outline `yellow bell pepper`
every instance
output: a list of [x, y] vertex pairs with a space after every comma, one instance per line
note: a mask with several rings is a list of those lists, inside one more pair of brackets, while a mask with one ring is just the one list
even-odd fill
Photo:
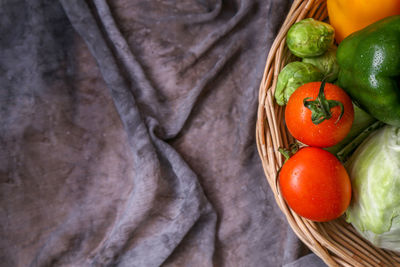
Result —
[[400, 0], [327, 0], [327, 7], [330, 23], [335, 28], [335, 38], [338, 44], [346, 37], [352, 33], [361, 29], [383, 18], [394, 15], [400, 15]]

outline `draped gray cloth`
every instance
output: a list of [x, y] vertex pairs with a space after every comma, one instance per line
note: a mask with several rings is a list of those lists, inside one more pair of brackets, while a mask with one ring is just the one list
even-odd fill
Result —
[[291, 266], [324, 266], [315, 255], [295, 261], [309, 252], [294, 235], [276, 204], [265, 178], [255, 144], [255, 127], [258, 91], [268, 51], [291, 3], [287, 0], [184, 0], [180, 1], [162, 0], [95, 0], [91, 1], [77, 0], [1, 0], [0, 8], [0, 266], [281, 266], [287, 264]]

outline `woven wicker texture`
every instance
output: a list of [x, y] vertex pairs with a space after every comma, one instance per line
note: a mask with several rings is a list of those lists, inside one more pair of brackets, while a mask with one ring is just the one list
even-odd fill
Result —
[[312, 17], [319, 20], [328, 20], [325, 0], [295, 0], [270, 50], [267, 60], [263, 77], [260, 85], [258, 114], [256, 134], [257, 145], [266, 177], [273, 192], [278, 205], [286, 216], [287, 220], [298, 237], [316, 254], [330, 266], [400, 266], [400, 254], [375, 247], [359, 235], [356, 230], [342, 218], [324, 223], [318, 223], [310, 221], [299, 216], [288, 207], [280, 194], [277, 182], [277, 174], [284, 161], [283, 157], [278, 151], [279, 147], [288, 147], [294, 140], [287, 131], [283, 119], [284, 108], [277, 105], [274, 101], [274, 92], [279, 72], [288, 62], [295, 60], [287, 48], [285, 42], [286, 34], [291, 25], [300, 20], [308, 17]]

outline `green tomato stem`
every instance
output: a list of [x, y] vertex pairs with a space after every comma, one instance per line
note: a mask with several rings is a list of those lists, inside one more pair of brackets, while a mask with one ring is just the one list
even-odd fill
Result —
[[282, 148], [278, 148], [278, 150], [285, 158], [285, 162], [293, 155], [299, 150], [299, 145], [296, 143], [289, 145], [289, 149]]
[[331, 109], [336, 106], [340, 106], [341, 112], [338, 118], [335, 123], [336, 124], [342, 117], [344, 113], [344, 108], [343, 104], [339, 101], [333, 100], [327, 100], [324, 93], [324, 88], [326, 83], [325, 78], [321, 84], [317, 98], [313, 101], [308, 99], [312, 97], [308, 97], [303, 100], [303, 103], [305, 107], [311, 110], [312, 114], [311, 118], [313, 123], [317, 125], [321, 123], [325, 120], [329, 120], [332, 116]]

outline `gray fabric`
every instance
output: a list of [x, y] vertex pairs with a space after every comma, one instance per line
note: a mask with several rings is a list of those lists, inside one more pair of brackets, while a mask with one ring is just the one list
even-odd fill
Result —
[[283, 267], [317, 267], [326, 266], [326, 264], [318, 257], [314, 254], [309, 254], [295, 261], [284, 265]]
[[268, 51], [291, 1], [271, 0], [213, 1], [209, 0], [159, 1], [135, 0], [95, 1], [3, 0], [0, 4], [0, 159], [0, 266], [280, 266], [293, 261], [308, 252], [291, 231], [276, 204], [265, 179], [257, 152], [254, 137], [258, 90]]

